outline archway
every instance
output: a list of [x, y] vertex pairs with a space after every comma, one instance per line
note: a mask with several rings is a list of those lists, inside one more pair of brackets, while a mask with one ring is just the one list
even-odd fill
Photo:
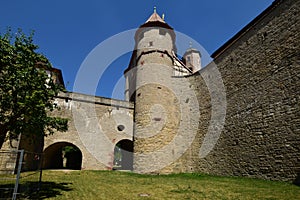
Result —
[[126, 139], [119, 141], [116, 145], [114, 151], [114, 169], [119, 170], [133, 170], [133, 143], [131, 140]]
[[73, 144], [72, 143], [64, 142], [59, 142], [51, 145], [44, 150], [43, 164], [43, 168], [46, 169], [72, 169], [79, 170], [81, 169], [82, 161], [82, 154], [79, 148]]

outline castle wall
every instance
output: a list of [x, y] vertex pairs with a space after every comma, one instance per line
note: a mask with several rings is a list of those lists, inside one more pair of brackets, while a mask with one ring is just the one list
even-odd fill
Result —
[[198, 154], [196, 155], [189, 149], [193, 142], [197, 133], [200, 116], [197, 97], [192, 86], [187, 78], [172, 77], [173, 69], [165, 65], [151, 63], [147, 65], [139, 66], [137, 68], [138, 73], [135, 109], [135, 120], [134, 151], [135, 155], [134, 160], [134, 171], [140, 173], [155, 173], [162, 174], [184, 172], [190, 172], [196, 169], [196, 162]]
[[12, 141], [6, 140], [3, 144], [0, 153], [0, 174], [13, 174], [15, 171], [16, 165], [18, 158], [17, 154], [15, 153], [18, 149], [18, 142], [14, 141], [16, 140]]
[[[224, 47], [216, 54], [214, 60], [220, 72], [225, 86], [227, 106], [225, 126], [215, 147], [205, 158], [199, 160], [198, 171], [221, 175], [247, 176], [275, 180], [294, 180], [300, 172], [300, 94], [299, 37], [298, 33], [300, 29], [299, 16], [300, 1], [286, 0], [278, 5], [272, 6], [272, 10], [255, 22], [250, 29], [243, 34], [239, 34], [235, 41]], [[201, 117], [205, 120], [200, 122], [199, 129], [194, 145], [202, 144], [204, 136], [208, 126], [210, 115], [210, 102], [203, 78], [212, 67], [211, 65], [200, 71], [200, 75], [196, 75], [190, 78], [195, 87], [199, 87], [197, 96], [201, 105]], [[192, 151], [197, 154], [198, 146], [191, 146]]]
[[[135, 129], [134, 158], [134, 171], [144, 173], [160, 173], [201, 172], [219, 175], [234, 176], [244, 176], [275, 180], [293, 181], [300, 176], [300, 101], [299, 33], [300, 28], [299, 17], [300, 0], [276, 0], [273, 5], [213, 54], [215, 60], [198, 73], [187, 77], [173, 77], [173, 61], [167, 53], [153, 50], [167, 48], [172, 51], [174, 45], [168, 32], [160, 32], [157, 28], [141, 34], [138, 52], [137, 67], [133, 68], [126, 79], [126, 100], [134, 96], [135, 104], [123, 101], [72, 93], [60, 94], [56, 101], [61, 108], [55, 115], [69, 118], [69, 130], [64, 133], [56, 133], [45, 138], [44, 150], [58, 143], [69, 143], [79, 148], [82, 154], [82, 169], [113, 169], [114, 146], [121, 140], [133, 140], [133, 129]], [[157, 35], [165, 35], [168, 40], [156, 39]]]
[[[61, 108], [62, 109], [58, 111], [55, 114], [69, 119], [69, 127], [68, 131], [62, 133], [58, 132], [45, 138], [44, 149], [45, 150], [52, 145], [60, 143], [70, 143], [79, 148], [82, 154], [82, 169], [89, 169], [98, 170], [112, 169], [113, 165], [114, 151], [115, 145], [122, 140], [127, 139], [132, 141], [133, 113], [133, 104], [124, 101], [111, 99], [100, 97], [95, 97], [82, 94], [70, 93], [60, 94], [56, 101]], [[124, 130], [118, 130], [119, 125], [124, 125]]]

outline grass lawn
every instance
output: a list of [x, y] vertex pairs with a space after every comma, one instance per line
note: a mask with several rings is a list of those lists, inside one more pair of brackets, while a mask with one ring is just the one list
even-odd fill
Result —
[[[59, 200], [76, 199], [80, 200], [107, 199], [131, 200], [138, 199], [206, 199], [210, 200], [215, 199], [239, 199], [243, 200], [248, 199], [280, 199], [295, 200], [300, 199], [300, 187], [288, 183], [245, 178], [225, 177], [221, 177], [196, 174], [156, 175], [140, 175], [127, 172], [111, 171], [49, 171], [45, 170], [43, 173], [43, 181], [41, 191], [37, 192], [26, 192], [26, 199], [55, 199]], [[33, 184], [36, 180], [27, 180], [22, 182], [21, 187], [27, 184]]]

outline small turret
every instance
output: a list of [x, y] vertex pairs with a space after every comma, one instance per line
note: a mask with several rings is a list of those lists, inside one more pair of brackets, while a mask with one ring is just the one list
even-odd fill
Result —
[[183, 60], [187, 68], [188, 68], [194, 73], [200, 70], [201, 68], [201, 52], [196, 49], [191, 47], [191, 45], [190, 44], [190, 48], [185, 52], [183, 56]]

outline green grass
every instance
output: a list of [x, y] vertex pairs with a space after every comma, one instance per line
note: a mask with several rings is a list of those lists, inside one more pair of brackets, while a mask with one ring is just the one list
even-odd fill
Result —
[[[39, 193], [31, 191], [26, 193], [28, 199], [55, 199], [59, 200], [76, 199], [80, 200], [105, 199], [118, 199], [123, 200], [146, 199], [206, 199], [210, 200], [215, 199], [239, 199], [243, 200], [250, 199], [269, 199], [267, 200], [280, 199], [295, 200], [300, 199], [300, 187], [284, 182], [258, 180], [256, 179], [229, 177], [223, 177], [195, 174], [152, 175], [140, 175], [131, 173], [114, 171], [45, 171], [43, 173], [43, 181], [41, 190]], [[23, 186], [27, 184], [35, 184], [36, 179], [22, 182]]]

